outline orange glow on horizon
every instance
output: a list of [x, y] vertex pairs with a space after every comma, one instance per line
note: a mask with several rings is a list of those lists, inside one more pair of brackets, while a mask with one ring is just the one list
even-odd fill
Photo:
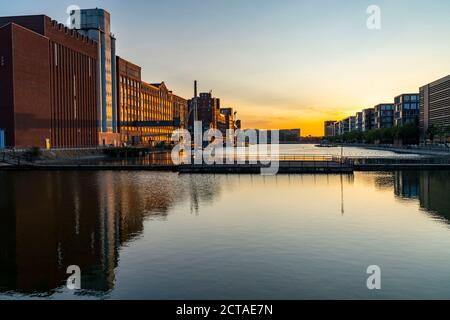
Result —
[[318, 119], [308, 119], [297, 121], [288, 121], [290, 120], [271, 122], [270, 124], [266, 123], [268, 122], [255, 120], [251, 121], [243, 120], [243, 127], [250, 129], [256, 128], [257, 129], [295, 129], [300, 128], [302, 136], [324, 136], [324, 122], [328, 120], [337, 120], [333, 118], [327, 118], [322, 120]]
[[324, 136], [324, 122], [332, 120], [338, 121], [356, 113], [360, 108], [355, 108], [354, 110], [346, 111], [329, 112], [320, 114], [305, 112], [288, 112], [285, 114], [277, 111], [260, 115], [253, 113], [248, 113], [240, 112], [237, 118], [242, 120], [243, 128], [248, 129], [301, 129], [301, 134], [303, 137], [310, 136]]

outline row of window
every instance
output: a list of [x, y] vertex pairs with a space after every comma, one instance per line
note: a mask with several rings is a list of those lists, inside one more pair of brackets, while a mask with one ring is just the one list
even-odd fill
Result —
[[[154, 90], [144, 90], [140, 82], [125, 76], [120, 76], [119, 80], [121, 89], [119, 93], [120, 105], [119, 107], [120, 121], [124, 123], [136, 121], [173, 121], [175, 113], [180, 117], [180, 112], [186, 112], [188, 106], [182, 106], [179, 99], [172, 99], [166, 94], [161, 91]], [[141, 132], [144, 134], [153, 134], [159, 132], [151, 130], [165, 130], [172, 133], [174, 128], [154, 127], [149, 127], [139, 128], [127, 126], [122, 126], [122, 132], [128, 134], [132, 132]]]
[[406, 104], [401, 104], [396, 106], [396, 111], [409, 110], [418, 110], [419, 108], [419, 107], [418, 103], [404, 103]]
[[404, 96], [397, 97], [395, 100], [395, 102], [396, 104], [406, 102], [418, 102], [419, 100], [419, 95], [402, 95]]

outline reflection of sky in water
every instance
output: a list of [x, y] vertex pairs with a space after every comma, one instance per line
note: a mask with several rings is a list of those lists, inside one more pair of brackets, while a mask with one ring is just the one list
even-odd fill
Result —
[[[283, 154], [293, 155], [300, 154], [324, 155], [328, 155], [341, 156], [341, 147], [319, 148], [315, 147], [315, 145], [301, 144], [303, 145], [280, 145], [280, 153]], [[389, 151], [375, 150], [353, 147], [344, 147], [343, 150], [344, 156], [351, 157], [378, 157], [401, 158], [416, 158], [421, 156], [411, 154], [404, 154], [396, 153]]]
[[[226, 156], [235, 155], [237, 160], [244, 159], [258, 154], [260, 158], [264, 159], [268, 157], [278, 156], [341, 156], [341, 147], [323, 148], [315, 147], [315, 145], [303, 144], [288, 145], [261, 145], [257, 146], [253, 145], [246, 148], [226, 148], [213, 155], [221, 155], [225, 154]], [[172, 157], [171, 152], [158, 152], [139, 158], [113, 159], [92, 159], [76, 160], [77, 165], [78, 163], [95, 165], [102, 164], [127, 165], [147, 165], [151, 164], [168, 165], [172, 165]], [[424, 158], [424, 156], [413, 154], [403, 154], [387, 151], [375, 150], [353, 147], [345, 147], [342, 154], [346, 157], [379, 158], [400, 159], [417, 159]], [[181, 162], [187, 163], [188, 154], [180, 154]], [[64, 160], [63, 163], [71, 162], [67, 160]], [[195, 156], [194, 151], [191, 155]]]
[[[14, 173], [2, 172], [0, 176], [0, 290], [5, 293], [0, 298], [18, 296], [17, 292], [26, 297], [33, 293], [48, 294], [54, 298], [117, 298], [180, 299], [211, 298], [234, 299], [290, 298], [295, 299], [320, 298], [448, 298], [450, 291], [449, 221], [450, 217], [450, 172], [357, 173], [353, 176], [325, 175], [281, 175], [274, 177], [246, 175], [179, 175], [171, 173], [121, 172], [54, 172]], [[78, 263], [83, 270], [85, 295], [75, 295], [62, 288], [66, 266]], [[381, 265], [383, 273], [383, 291], [371, 292], [365, 288], [366, 268], [373, 264]]]

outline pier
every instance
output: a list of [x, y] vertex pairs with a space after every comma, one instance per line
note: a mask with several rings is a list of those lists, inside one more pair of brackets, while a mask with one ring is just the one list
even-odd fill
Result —
[[262, 170], [271, 166], [270, 161], [275, 162], [276, 173], [283, 174], [347, 174], [359, 171], [384, 171], [389, 172], [403, 170], [450, 170], [450, 157], [434, 157], [411, 159], [396, 159], [381, 157], [345, 157], [326, 155], [300, 155], [272, 157], [260, 157], [252, 158], [248, 156], [242, 160], [238, 158], [231, 162], [224, 160], [214, 164], [208, 164], [204, 162], [196, 165], [194, 159], [179, 165], [173, 164], [170, 157], [156, 157], [139, 162], [139, 158], [118, 159], [103, 160], [97, 163], [85, 163], [77, 161], [39, 163], [35, 163], [19, 158], [6, 157], [0, 158], [0, 171], [19, 171], [158, 171], [175, 172], [181, 174], [261, 174]]
[[260, 174], [263, 169], [270, 167], [270, 161], [277, 163], [277, 172], [284, 174], [319, 173], [352, 173], [354, 168], [339, 157], [331, 156], [303, 155], [298, 156], [282, 156], [269, 159], [259, 157], [257, 161], [250, 158], [242, 159], [237, 159], [230, 163], [223, 159], [223, 164], [194, 164], [194, 159], [190, 160], [192, 164], [184, 164], [176, 165], [168, 161], [164, 161], [145, 164], [104, 163], [94, 164], [70, 163], [54, 163], [40, 164], [23, 161], [4, 163], [0, 166], [0, 170], [26, 170], [31, 171], [35, 170], [64, 171], [72, 170], [81, 171], [93, 171], [97, 170], [104, 171], [164, 171], [177, 172], [181, 174]]
[[353, 168], [339, 157], [332, 156], [304, 155], [296, 156], [282, 156], [271, 158], [259, 158], [258, 161], [251, 161], [250, 159], [236, 160], [232, 163], [226, 163], [209, 165], [210, 164], [199, 164], [179, 165], [178, 172], [182, 174], [260, 174], [264, 168], [270, 168], [270, 161], [278, 163], [277, 169], [278, 173], [287, 174], [316, 173], [353, 173]]

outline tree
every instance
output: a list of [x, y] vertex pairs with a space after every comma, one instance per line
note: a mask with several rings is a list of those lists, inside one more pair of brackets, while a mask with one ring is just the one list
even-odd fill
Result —
[[375, 143], [375, 142], [380, 140], [381, 138], [381, 133], [379, 129], [374, 129], [367, 131], [364, 135], [364, 139], [366, 143]]
[[403, 143], [408, 144], [416, 144], [419, 142], [420, 138], [420, 133], [419, 126], [415, 123], [411, 123], [400, 127], [398, 127], [398, 139], [401, 139]]
[[381, 138], [380, 140], [384, 143], [393, 143], [394, 136], [394, 132], [393, 128], [387, 128], [383, 129], [380, 129], [380, 134]]
[[437, 136], [439, 133], [439, 128], [433, 124], [431, 125], [430, 125], [426, 133], [427, 133], [428, 138], [432, 141], [434, 140], [435, 136]]

